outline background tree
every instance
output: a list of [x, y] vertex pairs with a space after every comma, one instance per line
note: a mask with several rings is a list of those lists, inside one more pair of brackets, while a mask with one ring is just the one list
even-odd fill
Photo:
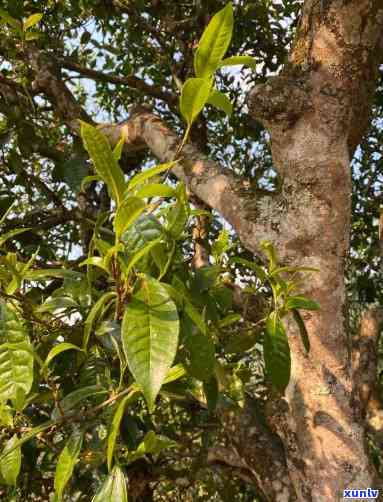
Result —
[[[125, 476], [132, 500], [178, 500], [180, 496], [196, 500], [339, 500], [344, 488], [379, 487], [382, 424], [379, 398], [377, 344], [381, 315], [378, 309], [367, 311], [358, 332], [359, 316], [369, 304], [381, 302], [381, 242], [377, 240], [382, 180], [381, 124], [382, 108], [381, 70], [383, 9], [378, 0], [284, 1], [233, 1], [235, 23], [232, 42], [226, 56], [252, 56], [257, 64], [218, 69], [214, 87], [230, 98], [234, 111], [228, 119], [217, 106], [230, 113], [230, 104], [222, 97], [211, 100], [191, 126], [189, 142], [179, 150], [186, 126], [178, 98], [185, 81], [205, 74], [193, 65], [198, 42], [211, 17], [227, 5], [220, 1], [183, 2], [102, 0], [62, 1], [13, 1], [2, 1], [0, 98], [2, 157], [1, 203], [2, 219], [0, 363], [6, 364], [0, 384], [2, 440], [11, 453], [2, 456], [3, 497], [46, 501], [53, 494], [73, 500], [125, 498]], [[180, 335], [177, 358], [151, 414], [133, 381], [140, 372], [125, 362], [133, 357], [126, 338], [142, 328], [137, 319], [177, 316]], [[157, 160], [167, 163], [180, 159], [155, 171], [157, 177], [132, 177]], [[160, 311], [152, 298], [162, 298], [167, 309]], [[153, 405], [152, 381], [144, 396]], [[296, 267], [318, 268], [310, 277]], [[119, 206], [127, 189], [131, 202]], [[227, 8], [220, 25], [231, 21]], [[290, 289], [297, 279], [302, 279], [296, 293]], [[23, 470], [17, 478], [22, 445]], [[171, 330], [170, 324], [163, 331], [164, 342]], [[100, 131], [107, 137], [114, 150], [110, 150]]]

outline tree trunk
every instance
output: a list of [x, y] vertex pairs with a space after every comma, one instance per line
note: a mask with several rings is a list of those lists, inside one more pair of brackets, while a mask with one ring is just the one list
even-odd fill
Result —
[[344, 278], [344, 265], [349, 243], [351, 183], [350, 159], [366, 127], [375, 84], [380, 45], [382, 41], [383, 4], [379, 1], [352, 1], [334, 0], [323, 3], [310, 0], [305, 3], [297, 36], [289, 61], [280, 76], [271, 78], [266, 84], [254, 87], [249, 97], [249, 107], [252, 115], [268, 127], [271, 137], [273, 159], [282, 181], [282, 208], [274, 241], [284, 263], [317, 267], [319, 271], [306, 286], [306, 294], [320, 302], [320, 312], [306, 314], [305, 321], [311, 344], [310, 355], [306, 355], [293, 324], [289, 325], [289, 336], [292, 352], [292, 377], [286, 393], [288, 410], [270, 420], [284, 442], [289, 470], [299, 500], [321, 502], [343, 499], [343, 489], [374, 487], [374, 473], [364, 448], [364, 428], [351, 406], [352, 381], [347, 326], [347, 314]]

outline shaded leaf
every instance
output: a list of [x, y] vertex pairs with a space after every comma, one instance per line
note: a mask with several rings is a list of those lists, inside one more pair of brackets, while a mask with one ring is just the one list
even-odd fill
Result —
[[54, 487], [59, 501], [61, 501], [65, 487], [72, 476], [74, 468], [79, 456], [82, 447], [83, 439], [83, 431], [74, 431], [69, 438], [60, 454], [57, 464], [56, 469], [54, 483]]
[[291, 363], [290, 350], [286, 333], [283, 325], [276, 312], [272, 312], [266, 322], [266, 327], [263, 346], [266, 372], [274, 387], [283, 393], [289, 382], [291, 367]]
[[320, 309], [320, 305], [316, 302], [305, 297], [301, 296], [291, 296], [289, 297], [288, 297], [285, 304], [285, 308], [289, 310], [292, 309], [315, 310], [319, 310]]
[[107, 458], [108, 470], [110, 470], [112, 465], [113, 456], [116, 440], [118, 435], [120, 431], [120, 425], [124, 412], [126, 406], [137, 399], [138, 395], [138, 391], [132, 391], [120, 401], [117, 408], [112, 421], [109, 433], [107, 444]]
[[102, 295], [92, 307], [89, 313], [85, 322], [84, 330], [83, 349], [87, 351], [87, 348], [92, 329], [103, 308], [116, 297], [116, 292], [107, 292]]
[[49, 352], [44, 363], [44, 367], [48, 366], [51, 361], [58, 355], [65, 351], [72, 350], [82, 351], [83, 350], [79, 347], [71, 343], [66, 342], [62, 342], [52, 348]]
[[12, 486], [16, 486], [17, 478], [19, 474], [21, 466], [21, 450], [20, 446], [17, 446], [18, 440], [16, 433], [7, 441], [3, 450], [3, 455], [0, 462], [0, 468], [1, 474], [6, 484]]
[[292, 311], [294, 319], [298, 326], [300, 333], [302, 341], [302, 342], [307, 353], [310, 351], [310, 342], [305, 324], [298, 310], [293, 309]]
[[215, 347], [213, 342], [209, 336], [204, 334], [199, 331], [195, 331], [187, 336], [184, 341], [184, 346], [187, 352], [187, 360], [185, 365], [188, 372], [191, 376], [203, 381], [208, 381], [214, 373], [215, 361]]
[[232, 115], [233, 107], [233, 106], [229, 98], [224, 94], [219, 91], [215, 90], [213, 90], [209, 96], [207, 103], [222, 111], [227, 115], [230, 117]]
[[[99, 396], [105, 394], [107, 394], [107, 390], [103, 389], [98, 385], [94, 385], [80, 388], [66, 395], [60, 402], [60, 407], [64, 414], [66, 414], [71, 410], [79, 403], [92, 396]], [[61, 416], [60, 409], [55, 408], [52, 413], [52, 419], [55, 420], [59, 419]]]

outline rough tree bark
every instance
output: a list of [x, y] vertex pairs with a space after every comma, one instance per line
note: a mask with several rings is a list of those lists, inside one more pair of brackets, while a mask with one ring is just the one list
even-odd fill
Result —
[[352, 388], [347, 340], [347, 316], [345, 307], [344, 264], [348, 249], [351, 187], [350, 172], [350, 159], [366, 128], [382, 46], [383, 6], [381, 1], [351, 1], [335, 0], [325, 3], [309, 0], [304, 5], [298, 33], [287, 64], [281, 75], [252, 90], [249, 99], [250, 113], [267, 127], [271, 135], [273, 160], [282, 178], [285, 209], [278, 226], [277, 247], [285, 262], [315, 266], [320, 270], [307, 287], [307, 293], [321, 303], [321, 312], [308, 314], [305, 320], [311, 342], [311, 355], [307, 358], [291, 325], [289, 332], [293, 358], [292, 378], [286, 396], [288, 407], [284, 420], [275, 420], [275, 426], [284, 443], [290, 472], [299, 500], [308, 501], [340, 500], [343, 488], [366, 488], [374, 485], [374, 473], [364, 449], [363, 438], [364, 430], [350, 403]]
[[[347, 316], [345, 303], [344, 264], [348, 250], [351, 188], [350, 160], [366, 128], [383, 47], [383, 0], [305, 0], [295, 42], [291, 50], [289, 60], [279, 76], [270, 78], [266, 84], [256, 86], [250, 93], [248, 101], [250, 114], [267, 128], [271, 137], [273, 159], [282, 181], [282, 191], [279, 195], [257, 197], [245, 179], [238, 178], [202, 154], [194, 144], [187, 144], [182, 153], [183, 161], [172, 170], [203, 203], [216, 210], [233, 226], [245, 247], [258, 254], [262, 239], [272, 240], [283, 263], [315, 267], [320, 270], [307, 285], [306, 294], [320, 302], [321, 311], [305, 315], [305, 320], [311, 342], [311, 354], [305, 354], [295, 327], [291, 324], [288, 331], [292, 352], [292, 377], [285, 397], [270, 402], [267, 417], [270, 429], [282, 440], [275, 449], [255, 448], [248, 454], [243, 450], [240, 466], [245, 466], [259, 485], [265, 500], [278, 502], [298, 500], [302, 502], [323, 502], [341, 500], [343, 489], [377, 487], [373, 468], [364, 447], [365, 425], [359, 391], [353, 393], [350, 346], [347, 341]], [[123, 134], [126, 150], [147, 148], [162, 161], [172, 160], [180, 140], [164, 123], [147, 110], [138, 108], [124, 124], [100, 126], [114, 144]], [[35, 91], [44, 93], [74, 132], [78, 132], [78, 118], [86, 118], [49, 60], [32, 51], [28, 59], [35, 76]], [[255, 443], [268, 435], [255, 426], [250, 437]], [[277, 469], [276, 452], [284, 451], [285, 457]]]

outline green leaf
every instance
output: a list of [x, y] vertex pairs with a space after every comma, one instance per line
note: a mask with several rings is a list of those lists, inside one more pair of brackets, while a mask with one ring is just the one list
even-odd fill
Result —
[[135, 390], [134, 390], [122, 399], [118, 405], [112, 421], [107, 443], [107, 458], [108, 470], [111, 470], [112, 463], [114, 450], [117, 437], [120, 431], [120, 425], [124, 412], [126, 406], [137, 399], [139, 393]]
[[22, 23], [18, 20], [12, 17], [8, 12], [3, 9], [0, 9], [0, 19], [1, 19], [8, 24], [13, 27], [16, 31], [20, 33], [22, 30]]
[[93, 257], [89, 257], [80, 263], [79, 266], [81, 266], [90, 265], [95, 266], [101, 269], [109, 275], [110, 271], [106, 265], [103, 257], [97, 256], [91, 256]]
[[310, 342], [305, 324], [298, 310], [293, 309], [292, 311], [294, 319], [296, 322], [298, 326], [300, 333], [302, 341], [302, 342], [307, 353], [309, 353], [310, 349]]
[[17, 446], [18, 440], [16, 433], [8, 440], [3, 450], [3, 455], [0, 462], [0, 470], [6, 484], [12, 486], [16, 486], [18, 476], [20, 471], [21, 465], [21, 450], [20, 446]]
[[7, 240], [11, 239], [17, 235], [23, 233], [32, 229], [31, 227], [27, 227], [29, 228], [24, 228], [14, 229], [1, 235], [0, 238], [0, 247], [2, 247], [5, 243]]
[[122, 337], [124, 350], [130, 370], [137, 382], [141, 387], [149, 408], [153, 409], [156, 397], [167, 374], [174, 360], [178, 346], [179, 322], [176, 306], [161, 283], [150, 277], [144, 277], [141, 282], [139, 291], [133, 295], [131, 302], [127, 305], [122, 324]]
[[64, 297], [52, 297], [46, 301], [35, 310], [38, 312], [54, 312], [59, 309], [79, 309], [78, 303], [68, 296], [67, 297], [63, 296]]
[[186, 375], [186, 371], [185, 367], [181, 364], [177, 364], [170, 369], [163, 383], [166, 384], [170, 383], [179, 379]]
[[136, 451], [137, 453], [142, 455], [149, 454], [154, 454], [154, 455], [158, 454], [163, 450], [168, 448], [177, 446], [176, 442], [164, 436], [158, 435], [153, 431], [149, 431], [145, 436], [143, 441], [141, 442]]
[[102, 310], [106, 305], [116, 297], [116, 292], [106, 292], [101, 296], [93, 306], [90, 311], [85, 322], [84, 331], [83, 348], [86, 352], [93, 325], [94, 325]]
[[33, 14], [26, 19], [23, 24], [23, 30], [26, 31], [35, 25], [42, 19], [43, 15], [42, 13], [37, 13]]
[[30, 31], [25, 34], [25, 40], [28, 41], [37, 40], [37, 39], [41, 38], [41, 33]]
[[291, 363], [290, 350], [286, 333], [283, 325], [276, 312], [272, 312], [269, 316], [266, 322], [266, 327], [263, 346], [264, 348], [264, 354], [266, 373], [275, 388], [283, 393], [289, 382], [291, 367]]
[[208, 381], [204, 381], [203, 384], [203, 389], [207, 402], [208, 409], [211, 413], [212, 412], [214, 411], [217, 405], [219, 392], [217, 379], [213, 375]]
[[218, 326], [219, 328], [223, 328], [235, 323], [237, 323], [243, 317], [239, 314], [229, 314], [218, 322]]
[[222, 111], [227, 115], [230, 117], [232, 115], [233, 107], [232, 103], [226, 95], [217, 90], [213, 90], [209, 96], [207, 103]]
[[82, 447], [83, 439], [83, 431], [74, 431], [69, 438], [60, 454], [57, 464], [56, 469], [54, 483], [54, 487], [59, 501], [62, 500], [64, 490], [73, 473], [74, 468], [79, 456]]
[[146, 204], [138, 197], [131, 196], [125, 199], [122, 204], [118, 207], [114, 219], [114, 227], [117, 239], [119, 239], [121, 236], [133, 222], [137, 220], [142, 213], [146, 207]]
[[277, 266], [278, 261], [276, 252], [274, 247], [271, 242], [267, 241], [262, 241], [261, 243], [261, 247], [268, 258], [269, 260], [269, 272], [272, 272]]
[[149, 242], [160, 238], [164, 231], [163, 227], [159, 222], [152, 214], [146, 215], [145, 214], [140, 216], [134, 224], [129, 227], [122, 237], [122, 241], [123, 241], [129, 254], [133, 253], [141, 248]]
[[121, 158], [125, 141], [124, 137], [121, 137], [120, 139], [113, 150], [113, 155], [117, 163], [118, 162], [119, 162]]
[[288, 297], [285, 304], [285, 308], [289, 310], [295, 309], [312, 310], [318, 310], [320, 309], [320, 305], [318, 303], [303, 296], [292, 296]]
[[255, 68], [257, 64], [257, 60], [254, 58], [250, 56], [242, 55], [243, 56], [239, 55], [238, 56], [234, 56], [224, 59], [220, 62], [218, 66], [219, 68], [229, 66], [244, 65], [252, 67], [250, 68]]
[[215, 72], [223, 58], [231, 42], [234, 21], [232, 3], [230, 2], [221, 10], [215, 14], [204, 31], [199, 43], [194, 59], [194, 63], [195, 73], [197, 77], [208, 78]]
[[128, 502], [126, 483], [125, 475], [120, 466], [116, 465], [108, 476], [104, 483], [98, 492], [92, 500], [92, 502]]
[[60, 164], [55, 168], [54, 173], [55, 177], [66, 183], [70, 188], [73, 192], [77, 194], [82, 188], [83, 183], [85, 183], [92, 176], [87, 176], [89, 172], [89, 166], [86, 158], [86, 154], [83, 156], [76, 156], [71, 158]]
[[65, 351], [70, 350], [74, 350], [81, 351], [83, 350], [79, 347], [71, 343], [66, 342], [62, 342], [52, 348], [49, 352], [44, 363], [44, 367], [47, 367], [52, 360], [58, 355]]
[[250, 349], [254, 346], [257, 341], [258, 337], [256, 332], [250, 332], [245, 333], [239, 332], [232, 335], [224, 347], [225, 353], [243, 353]]
[[15, 401], [19, 400], [21, 392], [25, 397], [29, 393], [32, 386], [33, 378], [33, 353], [31, 344], [26, 330], [23, 324], [13, 309], [4, 303], [0, 303], [0, 401], [6, 401], [9, 399]]
[[136, 175], [129, 181], [127, 190], [130, 191], [139, 185], [143, 183], [149, 179], [163, 172], [171, 169], [178, 161], [173, 161], [166, 163], [160, 164], [156, 166], [146, 170]]
[[[65, 415], [73, 408], [79, 403], [92, 396], [97, 396], [107, 394], [107, 390], [102, 388], [98, 385], [90, 385], [92, 386], [83, 387], [73, 391], [65, 396], [60, 402], [60, 407]], [[59, 419], [61, 416], [60, 412], [57, 408], [52, 411], [52, 419], [55, 420]]]
[[224, 229], [219, 234], [217, 238], [213, 243], [211, 248], [212, 252], [213, 255], [216, 261], [219, 261], [223, 254], [228, 250], [230, 246], [229, 235], [228, 231]]
[[32, 281], [49, 280], [53, 278], [73, 278], [73, 279], [82, 277], [81, 273], [70, 270], [62, 269], [55, 269], [42, 269], [30, 270], [25, 274], [24, 279]]
[[212, 83], [208, 80], [201, 78], [190, 78], [184, 83], [181, 94], [180, 101], [180, 111], [188, 125], [190, 127], [207, 102], [209, 97]]
[[139, 189], [137, 191], [135, 195], [139, 198], [162, 197], [166, 198], [175, 196], [175, 192], [174, 188], [164, 184], [155, 183], [151, 183], [143, 186]]
[[205, 335], [199, 331], [195, 331], [187, 336], [184, 341], [184, 346], [187, 352], [187, 360], [185, 365], [188, 372], [191, 376], [203, 381], [208, 381], [214, 373], [215, 364], [216, 360], [215, 355], [215, 347], [213, 342], [209, 335]]
[[145, 246], [135, 253], [131, 257], [127, 265], [126, 270], [124, 270], [124, 275], [128, 276], [134, 266], [160, 242], [160, 239], [156, 239], [147, 243]]
[[124, 197], [125, 182], [123, 173], [114, 156], [109, 143], [105, 136], [96, 128], [84, 122], [81, 122], [81, 134], [85, 147], [89, 154], [94, 164], [96, 171], [102, 178], [107, 185], [111, 195], [119, 206], [122, 202]]

